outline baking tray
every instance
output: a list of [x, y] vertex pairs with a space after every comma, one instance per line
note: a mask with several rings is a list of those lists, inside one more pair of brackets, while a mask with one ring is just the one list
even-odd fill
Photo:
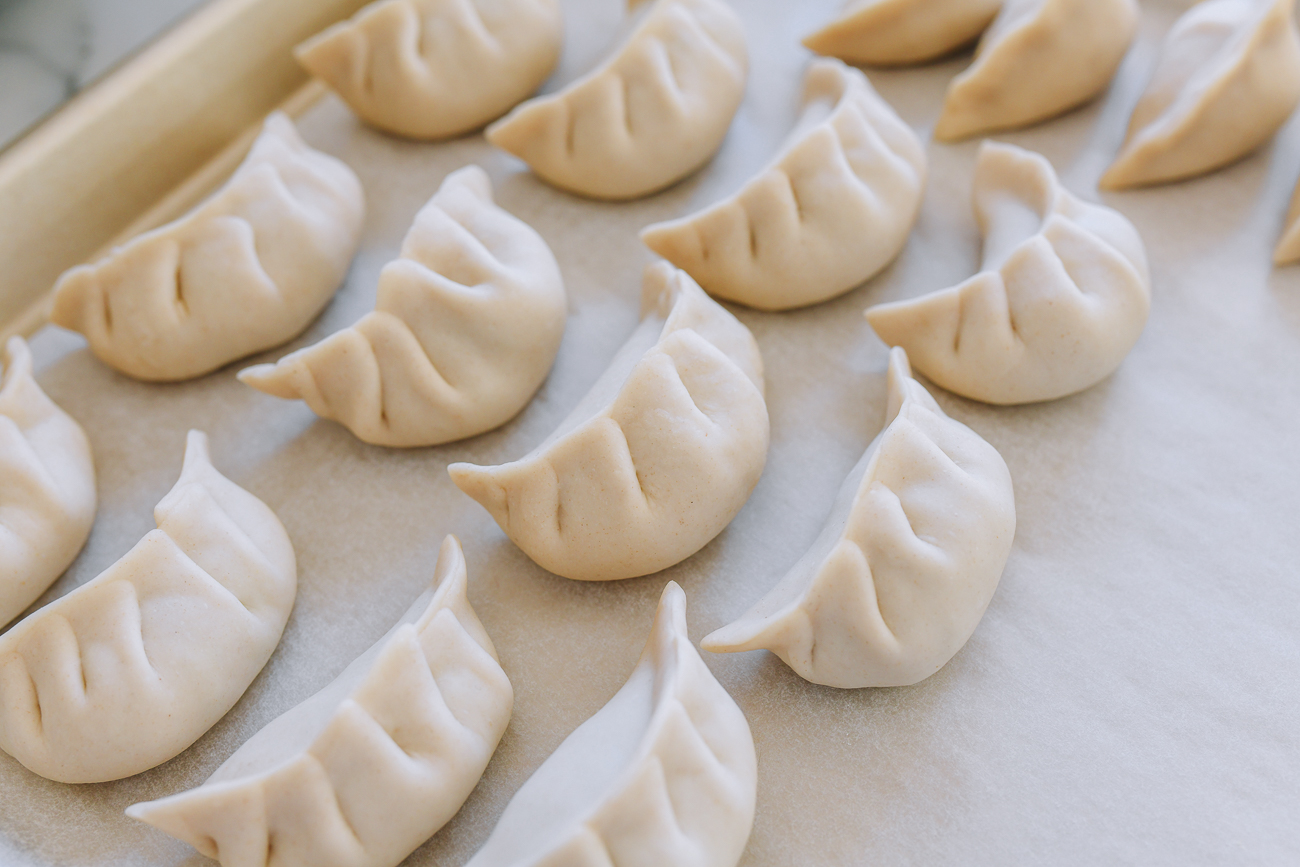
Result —
[[[942, 406], [1001, 450], [1014, 479], [1019, 517], [1014, 549], [988, 613], [968, 644], [942, 671], [914, 687], [844, 691], [807, 684], [766, 652], [703, 657], [749, 717], [759, 757], [758, 811], [743, 865], [938, 864], [1282, 864], [1300, 861], [1300, 531], [1300, 457], [1300, 268], [1273, 269], [1269, 259], [1300, 164], [1300, 127], [1290, 122], [1274, 144], [1225, 171], [1183, 184], [1099, 197], [1095, 182], [1118, 146], [1163, 34], [1187, 2], [1144, 2], [1139, 37], [1106, 96], [1043, 126], [996, 136], [1047, 155], [1072, 191], [1119, 208], [1143, 233], [1153, 272], [1153, 311], [1145, 333], [1116, 375], [1061, 401], [1005, 409], [933, 391]], [[535, 567], [445, 475], [451, 461], [499, 462], [522, 455], [564, 417], [634, 327], [645, 252], [636, 230], [726, 196], [767, 160], [795, 119], [801, 74], [809, 56], [795, 40], [835, 14], [839, 0], [734, 0], [747, 25], [752, 63], [746, 98], [718, 157], [698, 175], [650, 199], [620, 205], [585, 201], [548, 188], [477, 135], [437, 145], [396, 140], [363, 127], [335, 98], [298, 94], [307, 141], [347, 161], [360, 175], [369, 202], [365, 235], [345, 287], [303, 337], [248, 362], [272, 360], [350, 323], [372, 307], [377, 271], [395, 254], [413, 215], [449, 172], [473, 161], [490, 172], [500, 204], [538, 229], [555, 250], [569, 290], [569, 326], [553, 372], [533, 402], [510, 424], [471, 440], [430, 449], [391, 450], [368, 446], [296, 403], [278, 401], [238, 384], [232, 368], [173, 386], [135, 382], [98, 364], [77, 336], [45, 327], [32, 340], [42, 387], [85, 426], [95, 450], [101, 509], [87, 547], [42, 603], [94, 577], [152, 527], [151, 509], [177, 478], [187, 428], [208, 430], [217, 467], [273, 507], [299, 553], [300, 593], [280, 647], [237, 706], [187, 752], [159, 768], [119, 782], [74, 787], [45, 781], [0, 755], [0, 863], [16, 865], [210, 864], [184, 845], [121, 815], [127, 805], [196, 785], [259, 727], [319, 689], [387, 629], [429, 581], [441, 537], [454, 532], [466, 546], [472, 600], [516, 689], [516, 714], [481, 783], [456, 818], [409, 859], [412, 865], [461, 865], [483, 841], [512, 793], [571, 730], [610, 698], [634, 666], [664, 583], [683, 585], [694, 640], [739, 615], [780, 577], [816, 536], [842, 480], [882, 425], [886, 352], [860, 316], [866, 306], [954, 284], [976, 270], [980, 243], [968, 199], [977, 141], [929, 145], [930, 181], [918, 225], [897, 263], [863, 287], [815, 308], [774, 315], [732, 308], [757, 336], [767, 367], [773, 444], [763, 479], [731, 527], [689, 561], [657, 575], [607, 585], [570, 582]], [[565, 0], [567, 48], [548, 91], [589, 69], [620, 31], [623, 11], [614, 0]], [[869, 72], [874, 85], [926, 139], [950, 78], [969, 62], [968, 55], [917, 69]], [[216, 164], [198, 179], [143, 196], [122, 226], [195, 197], [221, 178]], [[5, 326], [41, 299], [5, 286]], [[67, 213], [80, 207], [88, 191], [65, 184], [47, 198]], [[195, 170], [228, 145], [227, 172], [251, 119], [190, 166]], [[250, 99], [260, 112], [295, 93], [293, 81]], [[275, 2], [287, 17], [311, 18], [323, 4]], [[26, 251], [8, 243], [0, 263], [12, 275]], [[5, 226], [22, 225], [23, 206], [4, 198]], [[67, 250], [49, 276], [85, 257]]]

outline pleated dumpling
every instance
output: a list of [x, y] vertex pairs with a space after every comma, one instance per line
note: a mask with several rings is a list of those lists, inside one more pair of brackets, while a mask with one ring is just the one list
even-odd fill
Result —
[[613, 580], [648, 574], [671, 566], [694, 554], [725, 528], [748, 499], [765, 466], [769, 435], [761, 355], [750, 331], [708, 296], [685, 274], [661, 262], [647, 268], [643, 287], [642, 321], [597, 382], [550, 437], [524, 458], [492, 468], [456, 463], [448, 468], [455, 484], [485, 507], [508, 536], [539, 565], [561, 576], [581, 580]]
[[951, 82], [933, 135], [939, 140], [956, 140], [991, 131], [1024, 126], [1051, 118], [1090, 100], [1106, 89], [1136, 33], [1138, 10], [1136, 0], [1005, 0], [1001, 11], [980, 42], [973, 64]]
[[808, 681], [843, 688], [911, 685], [934, 674], [967, 642], [989, 604], [1009, 556], [1016, 523], [1011, 474], [997, 451], [972, 430], [947, 415], [911, 374], [904, 350], [890, 351], [886, 424], [844, 483], [821, 535], [788, 574], [741, 619], [706, 636], [701, 646], [715, 653], [770, 649]]
[[913, 365], [936, 384], [970, 398], [996, 404], [1014, 404], [1054, 399], [1088, 388], [1115, 371], [1136, 342], [1147, 320], [1150, 304], [1150, 280], [1143, 243], [1133, 225], [1115, 210], [1079, 200], [1061, 186], [1049, 162], [1040, 155], [1009, 145], [985, 142], [979, 151], [974, 180], [974, 210], [985, 238], [981, 272], [959, 285], [914, 299], [875, 306], [866, 311], [868, 322], [886, 344], [905, 347]]
[[276, 648], [296, 596], [296, 566], [293, 548], [281, 523], [265, 504], [218, 473], [210, 462], [205, 434], [191, 430], [179, 481], [154, 509], [158, 527], [98, 577], [24, 618], [0, 638], [0, 748], [42, 777], [72, 783], [108, 781], [137, 774], [174, 757], [200, 737], [234, 705]]
[[489, 176], [476, 165], [452, 173], [417, 215], [397, 258], [380, 273], [375, 310], [352, 326], [275, 362], [242, 370], [238, 378], [255, 388], [284, 399], [304, 399], [317, 415], [338, 420], [365, 442], [391, 446], [433, 445], [472, 436], [501, 425], [521, 410], [547, 376], [560, 344], [565, 325], [567, 300], [557, 262], [545, 241], [530, 227], [494, 204]]
[[705, 665], [688, 638], [684, 594], [675, 582], [667, 583], [645, 649], [627, 682], [603, 708], [572, 732], [513, 796], [487, 842], [465, 867], [609, 867], [613, 865], [688, 865], [692, 867], [735, 867], [752, 830], [756, 799], [756, 756], [751, 732], [743, 713]]
[[877, 273], [898, 255], [913, 227], [924, 191], [927, 158], [915, 134], [874, 90], [863, 73], [835, 60], [817, 60], [805, 76], [803, 116], [779, 155], [733, 196], [694, 215], [648, 227], [640, 235], [648, 247], [687, 272], [710, 294], [761, 309], [780, 310], [816, 303], [846, 292]]
[[632, 199], [655, 192], [687, 176], [708, 161], [720, 146], [743, 96], [748, 63], [742, 22], [724, 0], [656, 0], [622, 47], [592, 72], [557, 93], [530, 100], [487, 129], [488, 141], [524, 160], [541, 178], [560, 188], [597, 199]]
[[888, 66], [920, 63], [943, 56], [973, 41], [987, 28], [1003, 4], [1003, 0], [858, 0], [849, 4], [840, 17], [802, 41], [805, 46], [818, 54], [836, 57], [853, 64]]
[[192, 790], [128, 808], [126, 814], [161, 829], [228, 867], [394, 867], [458, 812], [485, 769], [512, 715], [513, 692], [490, 640], [468, 601], [466, 564], [458, 542], [449, 535], [442, 545], [434, 582], [392, 630], [322, 690], [265, 726], [220, 766], [204, 784]]
[[31, 352], [22, 337], [12, 336], [5, 345], [4, 371], [0, 384], [0, 628], [35, 601], [68, 567], [85, 543], [94, 521], [97, 501], [95, 471], [90, 445], [83, 429], [45, 394], [34, 379]]
[[362, 119], [383, 130], [418, 139], [440, 139], [469, 132], [500, 116], [534, 91], [552, 73], [563, 45], [563, 23], [559, 0], [378, 0], [299, 46], [294, 52], [301, 65], [336, 91]]
[[286, 115], [270, 114], [245, 160], [222, 188], [184, 217], [132, 239], [95, 264], [78, 266], [65, 273], [55, 286], [51, 322], [85, 334], [92, 351], [107, 364], [128, 375], [145, 380], [182, 380], [202, 375], [239, 358], [284, 343], [302, 331], [325, 306], [343, 280], [360, 236], [365, 205], [357, 176], [341, 161], [307, 147]]
[[1135, 107], [1121, 151], [1101, 180], [1101, 187], [1114, 189], [1166, 182], [1204, 173], [1238, 160], [1269, 140], [1290, 116], [1300, 99], [1300, 41], [1293, 18], [1295, 0], [1208, 0], [1192, 7], [1176, 22], [1166, 38], [1151, 81]]

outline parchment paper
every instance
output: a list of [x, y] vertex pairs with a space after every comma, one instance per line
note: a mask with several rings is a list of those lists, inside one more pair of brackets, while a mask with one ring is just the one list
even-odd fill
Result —
[[[995, 409], [934, 390], [941, 405], [1000, 449], [1015, 480], [1019, 521], [1013, 553], [990, 609], [968, 645], [940, 672], [913, 688], [843, 691], [809, 685], [766, 652], [703, 657], [749, 716], [759, 756], [758, 812], [743, 865], [1279, 864], [1300, 862], [1300, 624], [1297, 424], [1300, 420], [1300, 268], [1272, 269], [1270, 255], [1300, 163], [1300, 127], [1290, 122], [1273, 145], [1227, 170], [1185, 184], [1099, 197], [1131, 218], [1145, 238], [1155, 284], [1152, 319], [1116, 375], [1082, 394], [1041, 405]], [[186, 428], [208, 430], [216, 467], [266, 501], [285, 523], [297, 549], [301, 590], [281, 646], [230, 715], [174, 761], [126, 781], [83, 787], [47, 782], [0, 754], [0, 862], [13, 865], [206, 864], [186, 846], [121, 815], [125, 806], [196, 785], [259, 727], [321, 688], [383, 633], [428, 583], [443, 534], [459, 535], [469, 560], [471, 597], [516, 688], [516, 711], [500, 748], [465, 808], [409, 861], [415, 865], [462, 865], [486, 837], [510, 796], [568, 733], [617, 691], [642, 648], [657, 598], [669, 578], [686, 588], [693, 639], [738, 616], [776, 581], [816, 536], [842, 479], [883, 423], [885, 350], [860, 316], [866, 305], [950, 286], [975, 272], [980, 243], [968, 201], [976, 142], [929, 145], [930, 181], [920, 222], [899, 260], [875, 280], [837, 300], [807, 310], [771, 315], [733, 308], [759, 339], [767, 367], [773, 443], [763, 480], [731, 527], [697, 555], [663, 574], [611, 584], [572, 583], [534, 566], [444, 473], [450, 461], [498, 462], [521, 456], [568, 412], [634, 326], [644, 251], [636, 230], [724, 197], [767, 160], [794, 120], [805, 53], [796, 40], [836, 12], [837, 0], [734, 0], [746, 19], [752, 65], [746, 98], [719, 156], [697, 176], [647, 201], [613, 205], [583, 201], [547, 187], [477, 136], [435, 146], [395, 140], [365, 128], [331, 97], [302, 119], [305, 138], [357, 169], [369, 200], [365, 237], [347, 283], [319, 321], [292, 344], [249, 361], [272, 360], [352, 322], [371, 308], [378, 269], [395, 254], [414, 213], [450, 171], [475, 161], [490, 171], [501, 204], [536, 227], [555, 249], [569, 290], [569, 325], [553, 374], [524, 413], [499, 430], [459, 444], [404, 452], [368, 446], [304, 408], [242, 387], [232, 367], [191, 383], [158, 386], [128, 380], [95, 361], [79, 338], [48, 328], [34, 340], [43, 388], [86, 427], [94, 447], [102, 505], [87, 547], [42, 603], [96, 576], [153, 526], [151, 510], [178, 475]], [[1070, 189], [1088, 198], [1119, 142], [1163, 35], [1185, 2], [1145, 2], [1140, 35], [1107, 96], [1086, 108], [1032, 129], [996, 136], [1046, 154]], [[621, 29], [615, 0], [566, 0], [568, 43], [551, 91], [591, 68]], [[948, 80], [968, 63], [968, 55], [931, 66], [869, 75], [906, 120], [928, 138]]]

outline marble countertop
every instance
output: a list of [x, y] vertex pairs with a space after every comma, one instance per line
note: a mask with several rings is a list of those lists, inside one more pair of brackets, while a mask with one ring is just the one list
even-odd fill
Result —
[[204, 1], [200, 0], [0, 0], [0, 148], [9, 144], [85, 86], [94, 81]]

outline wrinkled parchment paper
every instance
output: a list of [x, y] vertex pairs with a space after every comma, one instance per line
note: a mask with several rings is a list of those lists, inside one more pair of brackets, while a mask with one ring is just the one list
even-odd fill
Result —
[[[1300, 267], [1274, 270], [1269, 259], [1300, 164], [1300, 122], [1289, 123], [1273, 146], [1222, 172], [1184, 184], [1100, 197], [1134, 221], [1146, 241], [1155, 285], [1152, 317], [1139, 343], [1115, 376], [1076, 397], [1013, 409], [979, 405], [934, 389], [942, 406], [999, 448], [1014, 475], [1019, 521], [1013, 553], [989, 611], [970, 642], [942, 671], [913, 688], [843, 691], [807, 684], [766, 652], [704, 657], [749, 717], [759, 754], [758, 811], [743, 865], [1278, 864], [1300, 861], [1300, 436]], [[237, 706], [187, 752], [155, 770], [115, 783], [74, 787], [42, 780], [0, 754], [0, 862], [9, 865], [195, 865], [212, 863], [158, 831], [124, 818], [125, 806], [197, 785], [259, 727], [321, 688], [385, 631], [428, 583], [443, 534], [462, 539], [470, 568], [470, 596], [517, 691], [515, 717], [483, 779], [458, 816], [409, 859], [412, 865], [462, 865], [486, 837], [511, 794], [573, 728], [599, 708], [624, 681], [643, 645], [657, 598], [669, 578], [685, 587], [693, 639], [738, 616], [776, 581], [815, 537], [842, 479], [883, 423], [885, 350], [861, 317], [865, 306], [950, 285], [974, 273], [980, 243], [968, 202], [976, 142], [929, 145], [930, 181], [920, 222], [898, 262], [864, 287], [816, 308], [775, 315], [735, 308], [757, 337], [767, 365], [773, 444], [762, 483], [732, 525], [696, 556], [663, 574], [611, 584], [572, 583], [535, 567], [444, 473], [450, 461], [498, 462], [521, 456], [567, 413], [635, 325], [641, 268], [651, 258], [635, 237], [642, 225], [697, 209], [731, 192], [768, 159], [794, 120], [805, 53], [795, 39], [831, 16], [839, 0], [734, 0], [746, 19], [752, 67], [745, 101], [718, 157], [698, 175], [655, 198], [619, 205], [586, 202], [547, 187], [477, 136], [437, 145], [398, 141], [363, 127], [331, 96], [300, 121], [308, 142], [346, 160], [363, 179], [370, 215], [347, 285], [306, 335], [253, 361], [272, 360], [350, 323], [371, 308], [378, 269], [395, 254], [413, 215], [449, 172], [474, 161], [491, 173], [501, 205], [535, 226], [555, 249], [569, 290], [569, 326], [552, 376], [520, 417], [491, 434], [439, 448], [399, 451], [367, 446], [297, 403], [278, 401], [239, 384], [232, 368], [178, 386], [136, 383], [97, 363], [77, 336], [48, 328], [35, 339], [41, 385], [89, 431], [102, 501], [90, 543], [42, 603], [92, 578], [153, 527], [151, 509], [177, 478], [187, 428], [209, 431], [215, 466], [273, 507], [298, 550], [300, 593], [281, 646]], [[1186, 2], [1144, 3], [1140, 35], [1108, 94], [1090, 106], [1032, 129], [997, 136], [1047, 155], [1071, 190], [1092, 199], [1170, 24]], [[616, 0], [566, 0], [568, 42], [550, 91], [590, 69], [620, 31], [622, 11]], [[969, 61], [963, 56], [925, 68], [869, 73], [877, 89], [927, 139], [949, 79]]]

